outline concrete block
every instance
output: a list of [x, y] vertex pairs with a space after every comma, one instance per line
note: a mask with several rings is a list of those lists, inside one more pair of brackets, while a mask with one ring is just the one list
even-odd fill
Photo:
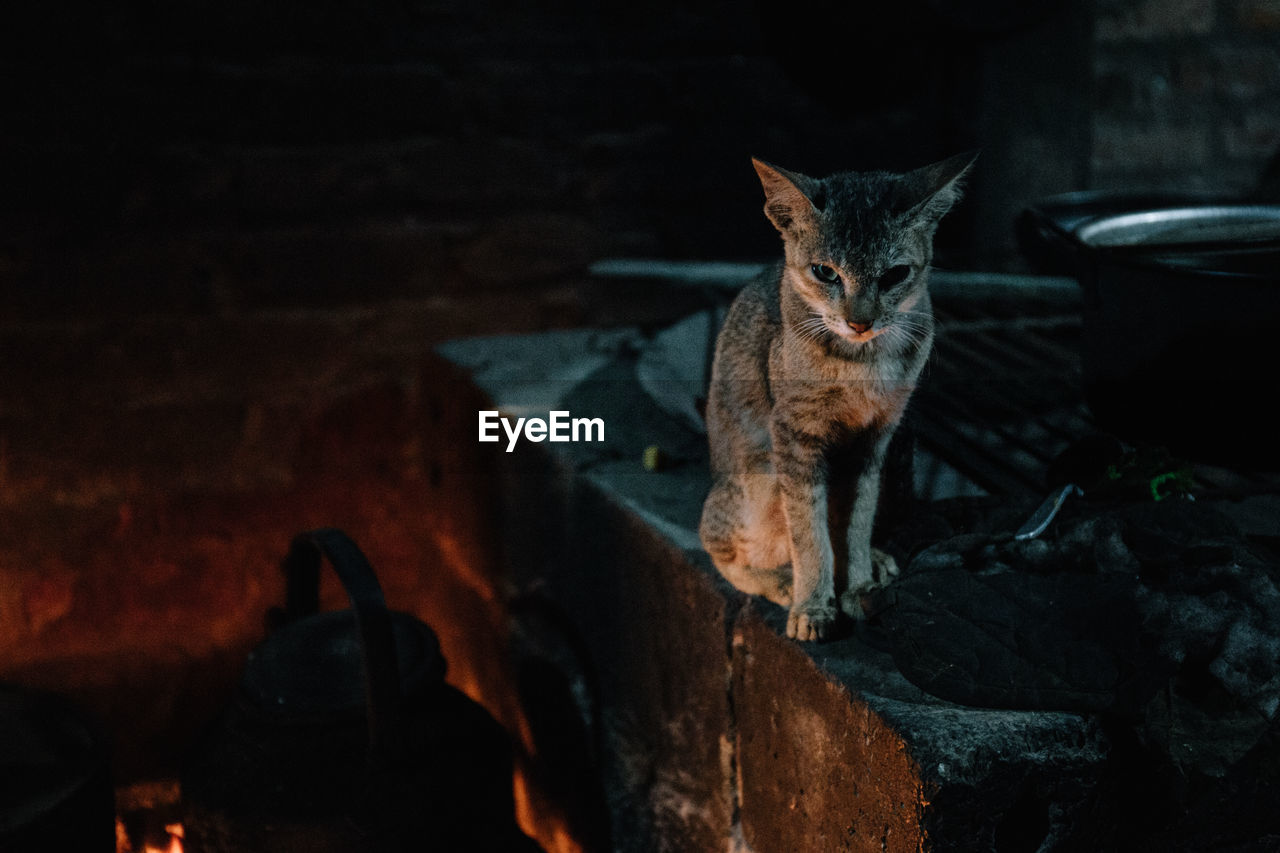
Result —
[[607, 748], [605, 766], [612, 789], [618, 849], [675, 851], [726, 849], [734, 816], [731, 765], [734, 753], [726, 639], [738, 600], [724, 594], [716, 579], [690, 562], [681, 549], [659, 534], [602, 482], [590, 480], [576, 495], [573, 532], [578, 536], [577, 578], [597, 575], [593, 582], [574, 584], [574, 596], [566, 593], [563, 600], [582, 628], [584, 640], [595, 653]]
[[[963, 707], [929, 697], [899, 674], [890, 656], [862, 631], [823, 645], [800, 645], [783, 637], [784, 611], [746, 598], [717, 576], [694, 533], [708, 483], [701, 437], [650, 397], [635, 375], [636, 349], [643, 339], [625, 330], [598, 334], [585, 331], [452, 342], [442, 349], [503, 411], [528, 415], [559, 407], [603, 417], [609, 429], [603, 445], [523, 444], [509, 453], [488, 444], [501, 467], [503, 565], [507, 586], [516, 595], [531, 593], [557, 616], [556, 641], [544, 626], [535, 646], [561, 645], [557, 658], [580, 687], [585, 728], [597, 731], [602, 771], [618, 851], [722, 849], [733, 842], [755, 851], [1069, 849], [1106, 751], [1095, 722], [1077, 714], [997, 711]], [[660, 446], [671, 463], [658, 473], [644, 469], [640, 457], [647, 446]], [[516, 608], [517, 633], [534, 633], [529, 617]]]
[[[644, 398], [633, 378], [615, 370], [616, 356], [638, 340], [633, 330], [611, 333], [576, 331], [529, 337], [452, 342], [443, 353], [475, 369], [475, 379], [506, 413], [532, 416], [562, 406], [576, 413], [605, 413], [607, 429], [603, 445], [559, 445], [565, 452], [549, 452], [549, 445], [524, 442], [508, 454], [500, 444], [480, 445], [498, 467], [501, 492], [500, 537], [506, 595], [513, 595], [517, 637], [543, 659], [558, 657], [582, 697], [583, 726], [597, 738], [617, 851], [722, 849], [727, 845], [733, 818], [728, 640], [736, 606], [742, 602], [705, 566], [690, 562], [688, 533], [673, 524], [655, 529], [652, 502], [697, 508], [703, 484], [699, 478], [660, 478], [666, 487], [655, 486], [641, 464], [642, 443], [666, 417]], [[626, 418], [594, 407], [594, 403], [636, 401]], [[650, 496], [646, 504], [633, 500], [640, 492]]]
[[924, 783], [906, 741], [855, 693], [825, 677], [813, 664], [806, 649], [786, 641], [752, 608], [746, 609], [735, 626], [733, 692], [737, 739], [742, 835], [750, 849], [760, 851], [898, 851], [912, 853], [925, 847], [924, 817], [932, 792]]

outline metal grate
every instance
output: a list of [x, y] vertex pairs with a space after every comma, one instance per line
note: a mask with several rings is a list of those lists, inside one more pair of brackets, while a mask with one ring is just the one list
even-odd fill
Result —
[[[1100, 431], [1083, 400], [1080, 348], [1082, 329], [1074, 288], [1056, 293], [1014, 290], [995, 298], [974, 298], [947, 288], [934, 302], [938, 333], [930, 366], [912, 402], [909, 423], [915, 431], [926, 466], [933, 459], [959, 473], [970, 485], [969, 492], [981, 491], [1014, 497], [1045, 495], [1045, 473], [1051, 461], [1076, 440]], [[1195, 463], [1192, 467], [1202, 492], [1225, 497], [1280, 491], [1280, 474], [1233, 470]], [[917, 482], [917, 491], [928, 498], [966, 492], [952, 483]]]
[[[936, 300], [937, 335], [932, 361], [913, 403], [910, 422], [924, 450], [945, 462], [983, 491], [1008, 495], [1041, 494], [1044, 489], [1044, 473], [1049, 463], [1073, 441], [1095, 430], [1081, 395], [1078, 343], [1081, 332], [1079, 314], [1068, 306], [1010, 299], [980, 305], [971, 300]], [[938, 496], [939, 488], [925, 489]]]

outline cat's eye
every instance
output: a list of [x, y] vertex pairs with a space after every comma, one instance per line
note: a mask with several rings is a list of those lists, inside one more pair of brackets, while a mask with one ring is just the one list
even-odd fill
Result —
[[832, 267], [825, 264], [814, 264], [810, 266], [812, 274], [820, 281], [829, 284], [834, 284], [840, 282], [840, 274]]
[[911, 267], [907, 265], [895, 265], [886, 270], [880, 279], [880, 286], [887, 288], [891, 288], [906, 281], [909, 277], [911, 273]]

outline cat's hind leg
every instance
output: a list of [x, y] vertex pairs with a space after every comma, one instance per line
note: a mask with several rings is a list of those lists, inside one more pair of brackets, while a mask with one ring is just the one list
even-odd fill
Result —
[[790, 607], [792, 599], [792, 584], [787, 533], [777, 481], [771, 472], [759, 472], [717, 479], [704, 505], [700, 526], [700, 537], [713, 562], [724, 577], [738, 589], [749, 594], [762, 596], [784, 607]]

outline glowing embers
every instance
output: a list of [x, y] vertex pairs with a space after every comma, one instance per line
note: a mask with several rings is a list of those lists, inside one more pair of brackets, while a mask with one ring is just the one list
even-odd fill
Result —
[[116, 853], [183, 853], [184, 828], [180, 819], [181, 811], [180, 787], [176, 779], [135, 783], [116, 791], [117, 814], [116, 819]]
[[183, 853], [183, 843], [184, 831], [181, 823], [169, 824], [165, 825], [163, 839], [149, 832], [146, 837], [135, 843], [121, 819], [117, 817], [116, 832], [116, 853]]

